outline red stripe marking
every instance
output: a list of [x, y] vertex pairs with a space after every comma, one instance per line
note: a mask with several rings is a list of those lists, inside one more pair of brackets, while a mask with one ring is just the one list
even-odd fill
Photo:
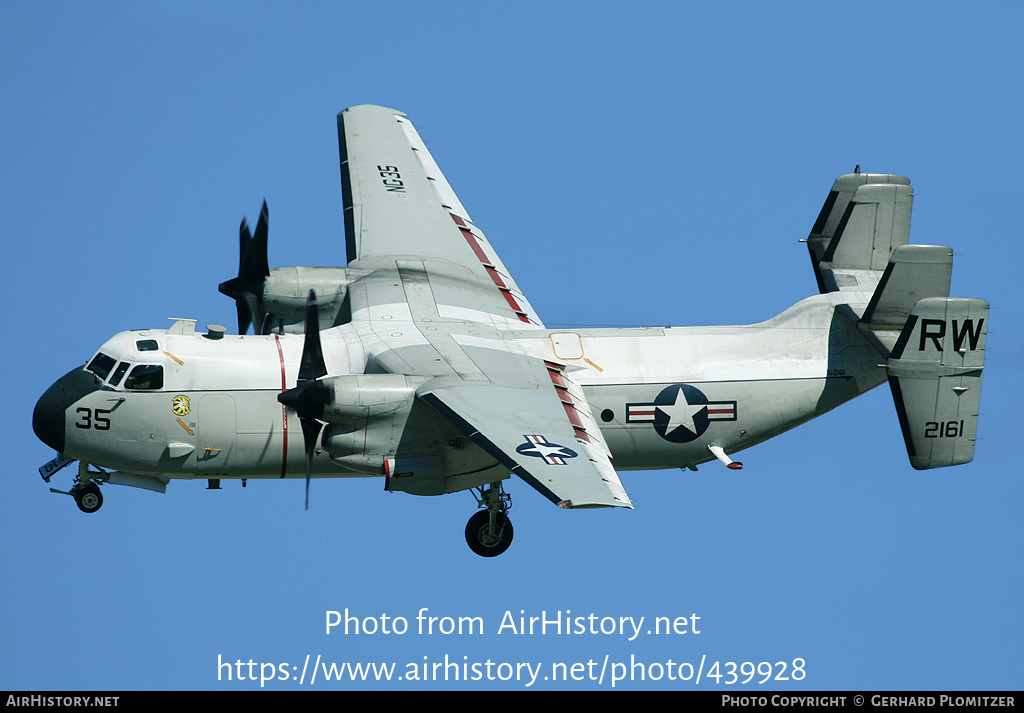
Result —
[[522, 310], [508, 288], [499, 288], [499, 289], [505, 298], [508, 303], [516, 313], [521, 313]]
[[572, 425], [577, 438], [586, 442], [591, 442], [591, 438], [587, 432], [564, 379], [561, 373], [561, 366], [545, 360], [549, 375], [565, 411]]
[[449, 213], [458, 226], [464, 237], [474, 253], [484, 266], [492, 280], [499, 288], [512, 309], [519, 319], [525, 323], [531, 323], [525, 312], [510, 293], [499, 273], [494, 269], [493, 264], [484, 252], [477, 239], [461, 218], [453, 213]]
[[[286, 474], [287, 466], [288, 436], [288, 420], [287, 407], [282, 404], [283, 441], [282, 448], [282, 466], [280, 478], [284, 478]], [[287, 385], [285, 371], [285, 366], [282, 348], [280, 342], [279, 335], [275, 334], [274, 336], [279, 356], [281, 379], [281, 388], [282, 392], [287, 391]]]
[[552, 373], [550, 375], [553, 383], [556, 387], [567, 388], [567, 386], [564, 380], [560, 374]]
[[485, 266], [486, 269], [493, 282], [500, 288], [504, 288], [507, 287], [501, 278], [500, 274], [491, 266]]
[[475, 236], [466, 228], [460, 228], [461, 232], [480, 261], [485, 265], [492, 265], [480, 246]]
[[568, 417], [573, 425], [579, 428], [583, 428], [583, 425], [576, 408], [571, 404], [567, 404], [563, 402], [563, 406]]

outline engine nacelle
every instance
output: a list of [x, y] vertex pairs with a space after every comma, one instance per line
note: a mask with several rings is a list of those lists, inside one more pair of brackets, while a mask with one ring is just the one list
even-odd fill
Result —
[[440, 456], [421, 456], [387, 459], [384, 463], [385, 489], [393, 492], [397, 491], [422, 496], [431, 496], [452, 493], [476, 487], [480, 487], [509, 477], [509, 471], [498, 463], [478, 469], [454, 474], [450, 472], [454, 466], [450, 459], [446, 459]]
[[349, 284], [367, 273], [363, 270], [335, 267], [292, 266], [273, 268], [265, 279], [263, 287], [262, 306], [268, 315], [263, 327], [263, 333], [302, 333], [304, 329], [304, 319], [307, 299], [310, 288], [316, 291], [319, 308], [319, 326], [320, 330], [348, 322], [350, 318], [346, 298]]
[[371, 476], [385, 476], [385, 489], [419, 495], [439, 495], [476, 487], [508, 477], [508, 471], [429, 406], [416, 398], [416, 390], [431, 378], [391, 374], [365, 374], [327, 378], [320, 380], [329, 390], [321, 419], [328, 422], [321, 441], [334, 463], [349, 470]]
[[405, 433], [408, 420], [415, 401], [415, 391], [428, 378], [391, 374], [365, 374], [341, 376], [323, 379], [322, 383], [330, 389], [330, 398], [323, 411], [322, 419], [329, 424], [324, 433], [322, 444], [335, 463], [355, 471], [376, 475], [383, 475], [385, 458], [394, 458]]

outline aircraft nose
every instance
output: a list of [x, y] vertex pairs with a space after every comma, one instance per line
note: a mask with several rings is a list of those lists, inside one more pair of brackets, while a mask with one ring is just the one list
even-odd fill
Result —
[[33, 431], [42, 442], [60, 453], [64, 452], [65, 442], [65, 411], [66, 405], [60, 380], [51, 385], [38, 400], [33, 413]]

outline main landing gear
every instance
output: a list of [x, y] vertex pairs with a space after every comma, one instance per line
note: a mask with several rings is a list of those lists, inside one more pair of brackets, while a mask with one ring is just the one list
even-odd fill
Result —
[[497, 482], [485, 487], [474, 488], [474, 494], [480, 508], [487, 508], [474, 514], [469, 520], [466, 527], [466, 539], [469, 546], [476, 554], [485, 557], [492, 557], [502, 554], [511, 544], [513, 537], [513, 527], [507, 515], [507, 511], [511, 506], [511, 497], [502, 490], [501, 482]]

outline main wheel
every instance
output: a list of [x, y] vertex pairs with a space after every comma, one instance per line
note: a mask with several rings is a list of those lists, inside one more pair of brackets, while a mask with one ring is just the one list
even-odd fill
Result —
[[495, 519], [495, 532], [489, 532], [489, 510], [481, 510], [474, 514], [469, 520], [466, 527], [466, 539], [469, 546], [476, 554], [485, 557], [493, 557], [499, 555], [508, 549], [513, 539], [513, 526], [505, 513], [497, 512]]
[[77, 506], [82, 512], [89, 513], [95, 512], [102, 506], [103, 498], [99, 487], [94, 483], [89, 483], [88, 485], [75, 491], [74, 496]]

